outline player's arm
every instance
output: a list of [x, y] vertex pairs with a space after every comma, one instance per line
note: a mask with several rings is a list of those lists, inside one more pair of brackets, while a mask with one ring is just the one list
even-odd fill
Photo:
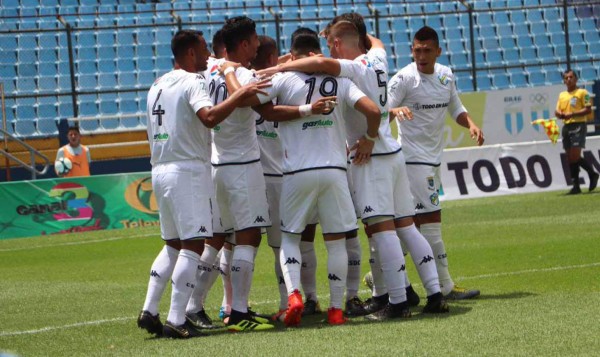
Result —
[[383, 42], [379, 39], [369, 34], [367, 34], [367, 38], [370, 40], [371, 44], [371, 49], [385, 49], [385, 46]]
[[307, 73], [322, 73], [334, 76], [339, 76], [341, 71], [340, 60], [318, 56], [311, 56], [280, 64], [263, 70], [257, 71], [258, 75], [263, 77], [272, 75], [276, 73], [288, 71], [297, 71]]
[[483, 145], [484, 141], [484, 136], [482, 131], [472, 120], [467, 112], [461, 112], [456, 119], [456, 122], [460, 125], [468, 129], [470, 133], [471, 138], [477, 142], [478, 146]]
[[293, 120], [308, 116], [321, 114], [331, 109], [337, 97], [325, 97], [321, 98], [314, 103], [301, 106], [273, 105], [271, 101], [257, 106], [252, 106], [252, 109], [261, 115], [266, 121], [275, 121], [279, 122]]
[[62, 147], [58, 149], [55, 161], [57, 161], [62, 158], [64, 158], [64, 147], [63, 149]]
[[411, 110], [406, 106], [402, 106], [406, 94], [404, 82], [404, 77], [399, 75], [395, 75], [391, 79], [387, 89], [388, 99], [388, 103], [390, 110], [390, 114], [389, 119], [391, 123], [396, 117], [399, 121], [406, 120], [413, 120], [413, 114]]
[[367, 123], [367, 131], [364, 136], [359, 139], [350, 149], [351, 151], [356, 149], [353, 161], [354, 164], [364, 164], [368, 162], [376, 140], [378, 140], [378, 132], [381, 119], [381, 113], [377, 105], [371, 100], [367, 96], [363, 96], [354, 104], [354, 108], [365, 116]]

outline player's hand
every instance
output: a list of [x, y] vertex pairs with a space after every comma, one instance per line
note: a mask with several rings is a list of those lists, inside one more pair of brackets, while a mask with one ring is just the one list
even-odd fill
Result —
[[262, 70], [257, 71], [256, 74], [258, 77], [259, 78], [264, 78], [273, 76], [275, 74], [280, 72], [280, 68], [277, 64], [277, 66], [270, 67]]
[[399, 121], [408, 120], [412, 120], [413, 118], [413, 114], [411, 110], [407, 107], [405, 106], [403, 107], [393, 108], [389, 111], [391, 112], [392, 116], [396, 117]]
[[245, 98], [255, 95], [260, 94], [265, 95], [269, 94], [261, 89], [270, 87], [271, 85], [270, 79], [265, 79], [256, 82], [250, 83], [239, 88], [236, 94], [238, 91], [242, 92], [242, 97]]
[[320, 114], [327, 113], [333, 110], [333, 109], [337, 103], [336, 101], [337, 97], [335, 96], [331, 96], [329, 97], [323, 97], [313, 103], [311, 108], [312, 114]]
[[241, 63], [234, 62], [230, 61], [226, 61], [220, 65], [218, 69], [219, 73], [219, 74], [223, 75], [225, 70], [228, 68], [234, 68], [234, 70], [240, 67], [241, 67]]
[[350, 151], [356, 150], [354, 154], [354, 158], [352, 162], [353, 164], [360, 165], [365, 164], [369, 162], [372, 151], [374, 147], [375, 142], [367, 139], [363, 135], [350, 149]]
[[562, 115], [562, 119], [563, 119], [567, 120], [572, 118], [573, 116], [573, 114], [571, 113], [563, 113]]
[[475, 125], [472, 125], [469, 129], [471, 138], [477, 142], [478, 146], [484, 145], [483, 144], [485, 139], [483, 133], [480, 128]]

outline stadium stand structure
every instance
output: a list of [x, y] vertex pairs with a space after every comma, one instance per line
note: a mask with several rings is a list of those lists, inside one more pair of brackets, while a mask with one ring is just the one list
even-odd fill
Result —
[[[411, 1], [377, 0], [370, 3], [347, 0], [239, 0], [227, 1], [181, 0], [146, 3], [129, 0], [0, 0], [0, 81], [4, 83], [7, 107], [8, 130], [20, 137], [56, 137], [58, 120], [75, 116], [71, 86], [67, 32], [64, 24], [57, 19], [58, 14], [72, 29], [74, 76], [78, 116], [97, 118], [80, 122], [84, 133], [95, 133], [141, 130], [145, 128], [144, 116], [122, 118], [123, 114], [144, 113], [146, 91], [156, 77], [171, 69], [170, 38], [179, 27], [201, 29], [209, 40], [226, 18], [244, 14], [256, 20], [259, 34], [276, 37], [279, 28], [281, 52], [289, 49], [289, 36], [299, 25], [321, 30], [333, 16], [350, 11], [358, 12], [365, 16], [368, 30], [373, 32], [377, 29], [388, 47], [388, 57], [391, 73], [411, 62], [409, 47], [411, 36], [423, 25], [429, 25], [440, 32], [443, 52], [439, 62], [450, 66], [459, 75], [458, 88], [462, 91], [473, 91], [469, 14], [459, 1]], [[473, 6], [474, 40], [477, 85], [479, 90], [500, 89], [561, 83], [561, 72], [566, 69], [565, 27], [562, 2], [546, 0], [467, 1]], [[572, 66], [583, 80], [596, 80], [600, 74], [600, 36], [600, 2], [585, 4], [568, 5], [567, 11]], [[280, 14], [277, 23], [273, 14]]]

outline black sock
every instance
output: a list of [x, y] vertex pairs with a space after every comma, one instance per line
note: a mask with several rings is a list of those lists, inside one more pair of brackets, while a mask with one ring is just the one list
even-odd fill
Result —
[[585, 159], [581, 158], [578, 162], [578, 165], [586, 171], [590, 177], [594, 176], [595, 172], [593, 168]]
[[579, 167], [579, 163], [571, 163], [569, 164], [571, 177], [572, 179], [573, 187], [578, 187], [580, 186], [579, 179], [579, 171], [580, 171]]

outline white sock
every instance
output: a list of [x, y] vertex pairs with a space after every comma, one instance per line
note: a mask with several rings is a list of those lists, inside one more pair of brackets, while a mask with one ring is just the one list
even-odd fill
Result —
[[247, 312], [249, 295], [252, 282], [254, 266], [254, 260], [256, 248], [250, 245], [237, 245], [234, 249], [232, 258], [231, 271], [232, 297], [231, 309], [244, 313]]
[[348, 258], [346, 247], [345, 239], [337, 239], [339, 240], [325, 241], [328, 255], [328, 261], [327, 265], [328, 269], [328, 277], [330, 289], [330, 308], [336, 308], [341, 309], [343, 304], [344, 292], [346, 285], [348, 266], [347, 264]]
[[[401, 239], [400, 240], [401, 246], [404, 256], [404, 257], [406, 261], [406, 257], [409, 251], [408, 249]], [[406, 284], [407, 287], [411, 285], [408, 274], [407, 275], [407, 270], [405, 270], [405, 274]], [[398, 232], [398, 229], [396, 229], [396, 232]]]
[[429, 243], [432, 249], [434, 256], [442, 294], [447, 295], [454, 287], [454, 283], [449, 273], [447, 256], [445, 246], [441, 234], [441, 223], [430, 223], [426, 224], [421, 224], [420, 229], [421, 233]]
[[401, 247], [400, 242], [395, 231], [388, 231], [378, 232], [372, 234], [372, 239], [376, 245], [379, 256], [381, 268], [389, 296], [390, 303], [395, 304], [406, 301], [405, 259]]
[[211, 290], [217, 279], [221, 274], [220, 265], [221, 250], [220, 250], [217, 255], [213, 264], [211, 273], [209, 274], [207, 284], [207, 289], [201, 292], [202, 296], [201, 295], [201, 300], [203, 305], [203, 307], [206, 300], [208, 294]]
[[302, 260], [300, 249], [300, 245], [301, 235], [282, 232], [282, 239], [280, 251], [280, 258], [279, 260], [286, 286], [287, 290], [288, 296], [294, 292], [294, 290], [299, 290], [300, 286], [300, 279]]
[[302, 260], [301, 273], [301, 278], [300, 278], [303, 291], [306, 299], [318, 302], [316, 283], [316, 277], [317, 263], [316, 254], [314, 248], [314, 243], [312, 242], [300, 241], [300, 248]]
[[223, 286], [223, 298], [221, 306], [222, 306], [228, 315], [231, 311], [232, 294], [231, 275], [231, 269], [232, 251], [229, 249], [222, 248], [222, 253], [221, 258], [219, 263]]
[[200, 261], [200, 255], [193, 251], [185, 249], [181, 249], [172, 276], [172, 291], [170, 308], [167, 320], [175, 325], [182, 325], [185, 321], [185, 309], [197, 282], [197, 272]]
[[360, 241], [357, 236], [356, 236], [346, 240], [346, 247], [348, 255], [348, 270], [346, 286], [346, 298], [347, 300], [355, 296], [358, 296], [358, 291], [361, 278], [361, 259], [362, 255]]
[[287, 309], [287, 298], [288, 296], [284, 278], [283, 279], [283, 274], [279, 260], [280, 252], [280, 248], [272, 248], [275, 257], [274, 264], [274, 270], [278, 285], [278, 288], [280, 297], [280, 301], [279, 310], [283, 310]]
[[422, 282], [428, 297], [440, 291], [440, 285], [431, 247], [427, 241], [416, 228], [414, 224], [413, 225], [396, 229], [397, 234], [408, 250]]
[[218, 252], [216, 249], [209, 245], [205, 245], [202, 256], [200, 258], [200, 263], [198, 264], [197, 279], [197, 283], [186, 308], [186, 312], [191, 313], [195, 313], [203, 309], [204, 304], [204, 300], [208, 291], [212, 285], [212, 276], [218, 274], [218, 271], [215, 272], [213, 268]]
[[371, 268], [371, 272], [373, 280], [373, 287], [372, 296], [380, 296], [388, 293], [387, 289], [381, 268], [379, 254], [377, 247], [372, 237], [368, 239], [370, 250], [370, 256], [369, 263]]
[[158, 314], [158, 306], [164, 290], [172, 275], [179, 253], [177, 249], [165, 245], [153, 262], [151, 269], [146, 298], [143, 306], [143, 310], [147, 311], [154, 315]]

